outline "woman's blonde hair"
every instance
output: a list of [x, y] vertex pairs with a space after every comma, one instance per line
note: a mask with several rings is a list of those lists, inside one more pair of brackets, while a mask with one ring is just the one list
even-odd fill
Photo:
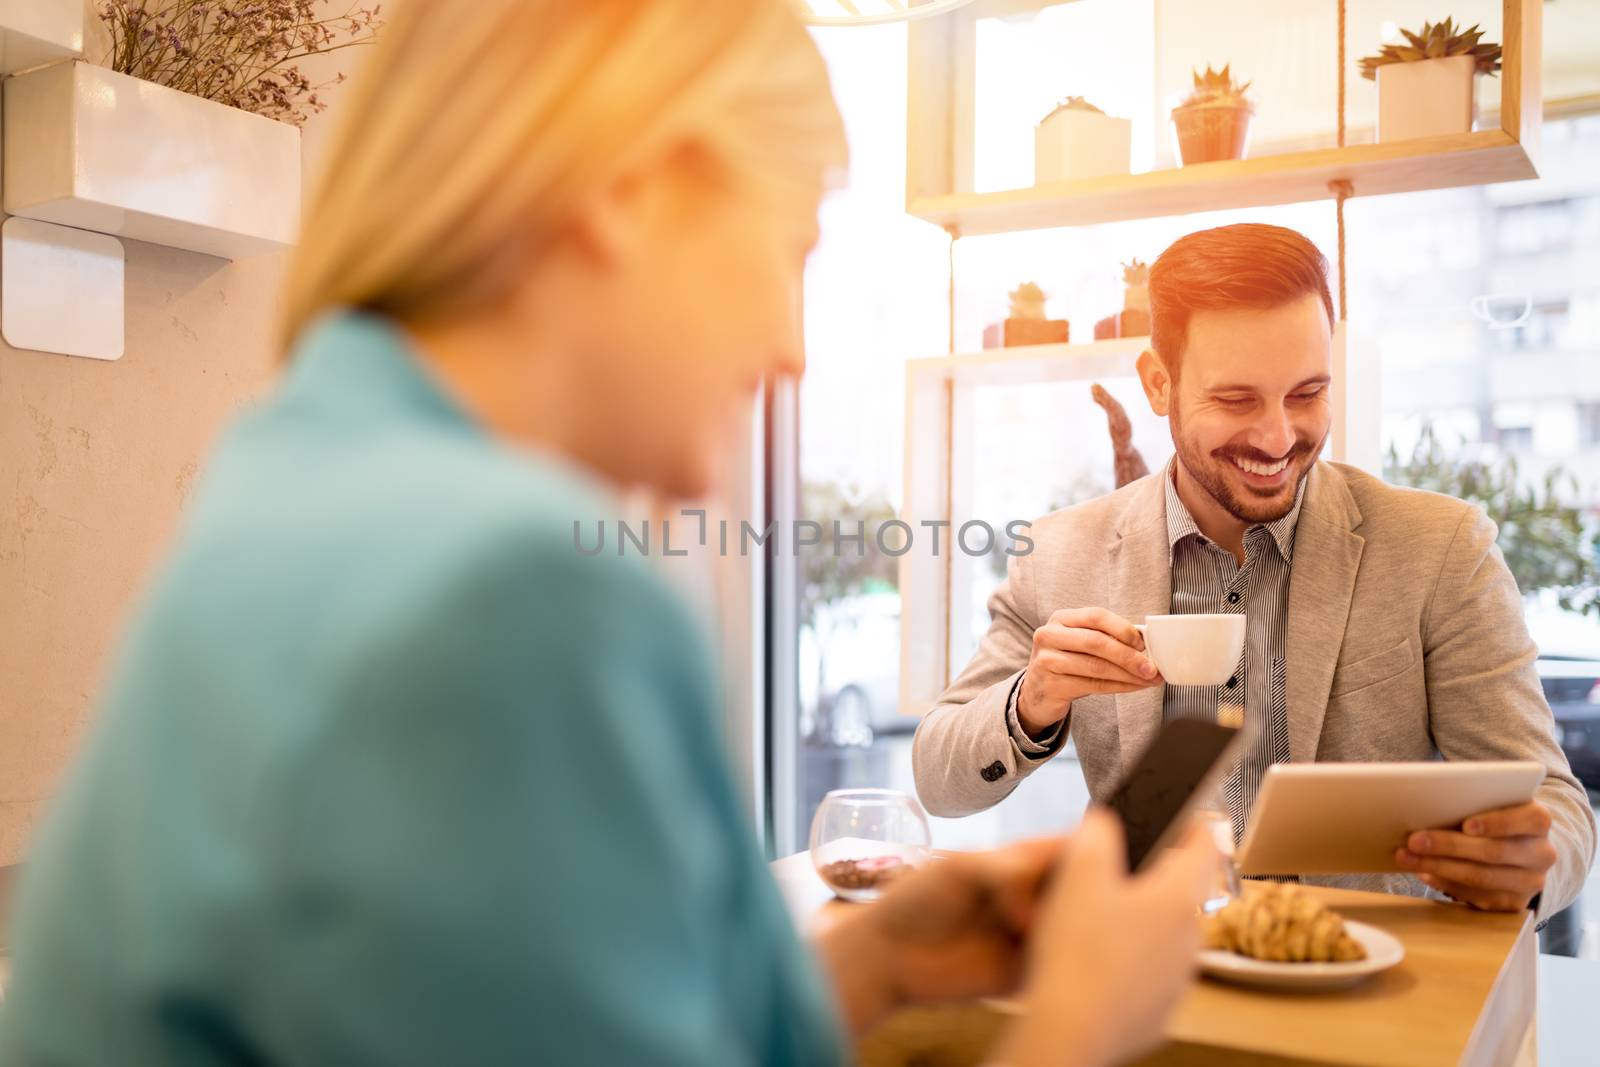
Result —
[[845, 163], [844, 132], [819, 52], [786, 0], [401, 0], [342, 107], [342, 122], [313, 193], [286, 282], [280, 338], [286, 347], [318, 314], [335, 307], [367, 308], [411, 321], [455, 314], [508, 294], [528, 256], [560, 229], [576, 203], [645, 154], [681, 139], [699, 139], [725, 159], [772, 181], [822, 178]]

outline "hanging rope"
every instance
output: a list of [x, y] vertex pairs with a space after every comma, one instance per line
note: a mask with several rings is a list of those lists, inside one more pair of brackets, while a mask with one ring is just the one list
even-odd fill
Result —
[[953, 224], [946, 224], [944, 228], [949, 237], [948, 250], [948, 352], [953, 355], [956, 351], [956, 291], [955, 248], [959, 233], [957, 227]]
[[[1339, 314], [1340, 321], [1348, 321], [1346, 247], [1345, 201], [1354, 193], [1352, 182], [1341, 179], [1329, 182], [1329, 188], [1335, 197], [1337, 236]], [[1346, 0], [1337, 0], [1337, 146], [1342, 149], [1346, 144]]]
[[1338, 0], [1337, 7], [1337, 146], [1343, 148], [1346, 143], [1346, 0]]
[[1339, 314], [1340, 321], [1348, 321], [1347, 288], [1345, 202], [1353, 193], [1352, 184], [1347, 180], [1337, 180], [1329, 183], [1329, 187], [1335, 198], [1336, 209]]

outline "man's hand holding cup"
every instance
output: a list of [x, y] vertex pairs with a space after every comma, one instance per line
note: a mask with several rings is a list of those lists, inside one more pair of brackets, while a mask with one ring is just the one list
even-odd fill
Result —
[[1163, 679], [1147, 654], [1142, 634], [1127, 620], [1103, 608], [1058, 609], [1033, 635], [1032, 651], [1018, 697], [1017, 716], [1026, 733], [1039, 736], [1066, 716], [1073, 701], [1087, 695], [1127, 693], [1160, 684]]

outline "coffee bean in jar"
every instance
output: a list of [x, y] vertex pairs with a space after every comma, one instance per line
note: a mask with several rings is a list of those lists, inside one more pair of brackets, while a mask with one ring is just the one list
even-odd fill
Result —
[[837, 891], [881, 890], [886, 884], [903, 875], [910, 869], [910, 865], [899, 856], [881, 856], [871, 858], [838, 860], [819, 867], [819, 874], [828, 885]]

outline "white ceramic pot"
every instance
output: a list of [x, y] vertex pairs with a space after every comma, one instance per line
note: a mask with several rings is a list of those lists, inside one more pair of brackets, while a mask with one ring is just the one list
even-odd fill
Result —
[[1475, 118], [1475, 59], [1470, 55], [1463, 55], [1437, 59], [1385, 64], [1378, 67], [1376, 77], [1379, 97], [1378, 142], [1391, 142], [1416, 138], [1471, 132]]
[[0, 76], [80, 55], [83, 50], [84, 26], [84, 5], [82, 0], [0, 0]]
[[6, 213], [233, 259], [279, 250], [295, 243], [301, 200], [300, 132], [296, 127], [75, 60], [12, 77], [4, 87], [3, 206]]
[[1050, 115], [1035, 127], [1035, 184], [1077, 180], [1112, 175], [1124, 175], [1130, 173], [1131, 121], [1085, 110], [1063, 109]]

